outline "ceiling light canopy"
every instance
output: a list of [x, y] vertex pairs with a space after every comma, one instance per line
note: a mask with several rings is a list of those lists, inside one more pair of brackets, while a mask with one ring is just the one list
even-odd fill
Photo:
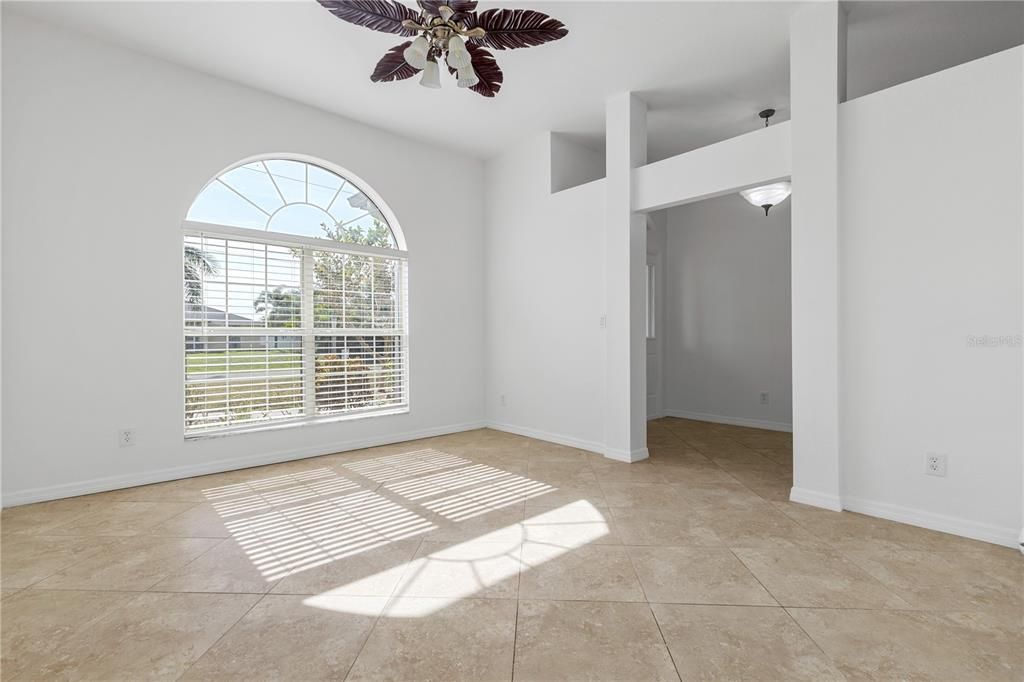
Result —
[[391, 48], [378, 63], [371, 77], [373, 82], [387, 82], [408, 79], [423, 71], [420, 84], [432, 88], [441, 88], [439, 65], [444, 64], [450, 73], [456, 76], [458, 87], [468, 88], [485, 97], [494, 97], [501, 88], [504, 76], [489, 48], [503, 50], [537, 46], [563, 37], [569, 33], [562, 23], [540, 12], [524, 9], [491, 9], [476, 13], [476, 0], [417, 0], [420, 11], [416, 11], [394, 0], [317, 0], [321, 5], [342, 20], [377, 31], [405, 36], [417, 36], [412, 40]]
[[753, 205], [763, 208], [767, 217], [770, 207], [777, 205], [789, 197], [791, 193], [791, 182], [784, 181], [759, 187], [747, 189], [740, 192], [741, 196]]

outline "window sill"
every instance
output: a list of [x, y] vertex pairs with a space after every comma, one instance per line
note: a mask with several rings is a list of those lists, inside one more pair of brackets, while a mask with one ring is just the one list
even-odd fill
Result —
[[407, 404], [385, 409], [321, 417], [310, 419], [301, 418], [293, 420], [275, 422], [232, 429], [214, 430], [185, 435], [183, 439], [187, 442], [222, 438], [239, 435], [290, 429], [301, 427], [334, 423], [405, 414], [410, 412], [409, 405]]

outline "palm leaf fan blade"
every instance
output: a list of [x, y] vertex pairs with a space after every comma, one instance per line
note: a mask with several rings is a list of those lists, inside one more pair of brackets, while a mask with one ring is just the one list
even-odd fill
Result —
[[471, 43], [466, 46], [471, 56], [472, 65], [479, 79], [478, 83], [469, 89], [485, 97], [493, 97], [500, 91], [503, 81], [503, 73], [492, 54], [487, 49]]
[[405, 20], [416, 20], [419, 16], [417, 12], [394, 0], [317, 0], [320, 4], [338, 18], [353, 24], [382, 32], [406, 36], [413, 36], [415, 32], [406, 28], [401, 24]]
[[478, 14], [470, 15], [466, 23], [469, 28], [478, 27], [486, 30], [486, 35], [477, 40], [487, 46], [499, 50], [523, 48], [536, 46], [557, 40], [567, 35], [568, 31], [563, 23], [543, 13], [526, 9], [502, 9], [488, 9]]
[[420, 70], [410, 65], [404, 58], [404, 51], [411, 45], [411, 41], [407, 41], [390, 49], [377, 64], [370, 78], [374, 82], [389, 82], [407, 79], [416, 75]]

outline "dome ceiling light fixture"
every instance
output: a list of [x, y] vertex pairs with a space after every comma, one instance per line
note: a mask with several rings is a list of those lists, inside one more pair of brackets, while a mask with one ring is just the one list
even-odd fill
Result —
[[[764, 209], [766, 217], [770, 208], [780, 203], [790, 196], [792, 190], [790, 181], [783, 181], [758, 187], [741, 190], [740, 195], [751, 204]], [[759, 117], [764, 120], [765, 127], [768, 127], [770, 118], [775, 115], [776, 110], [772, 108], [766, 108], [758, 113]]]
[[440, 72], [443, 65], [456, 79], [458, 87], [467, 88], [485, 97], [494, 97], [501, 89], [503, 74], [489, 48], [501, 50], [531, 47], [560, 39], [569, 33], [561, 22], [537, 11], [525, 9], [490, 9], [476, 13], [476, 0], [418, 0], [419, 12], [393, 0], [318, 0], [319, 4], [344, 21], [373, 30], [414, 38], [390, 49], [378, 63], [370, 78], [374, 82], [388, 82], [408, 79], [422, 72], [420, 84], [429, 88], [441, 88]]
[[739, 194], [751, 204], [764, 209], [766, 217], [770, 208], [780, 203], [790, 196], [791, 192], [791, 182], [784, 181], [759, 187], [742, 190]]

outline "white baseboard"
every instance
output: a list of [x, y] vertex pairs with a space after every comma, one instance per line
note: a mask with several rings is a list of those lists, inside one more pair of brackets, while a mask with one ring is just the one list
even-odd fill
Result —
[[[4, 507], [76, 496], [290, 461], [471, 430], [485, 427], [603, 454], [607, 457], [631, 463], [648, 457], [647, 448], [621, 452], [611, 451], [599, 443], [530, 428], [495, 422], [473, 422], [327, 444], [301, 449], [292, 449], [239, 458], [223, 459], [194, 465], [190, 465], [9, 492], [2, 497]], [[843, 509], [907, 524], [1024, 550], [1024, 529], [996, 526], [861, 498], [845, 496], [841, 500], [837, 496], [794, 487], [790, 495], [790, 501], [838, 511]], [[693, 416], [689, 413], [672, 413], [669, 415], [708, 421], [707, 415]]]
[[1024, 539], [1024, 531], [1018, 536], [1018, 529], [1010, 527], [1002, 527], [924, 511], [901, 506], [854, 497], [843, 496], [843, 506], [847, 510], [928, 529], [947, 533], [1014, 548], [1021, 548], [1020, 544]]
[[90, 494], [168, 481], [314, 457], [352, 450], [401, 442], [483, 428], [487, 426], [483, 421], [452, 425], [325, 444], [312, 447], [279, 451], [250, 456], [217, 460], [200, 464], [181, 466], [123, 475], [97, 478], [83, 481], [12, 491], [4, 494], [2, 503], [5, 507]]
[[604, 455], [606, 457], [618, 461], [627, 462], [634, 462], [649, 458], [649, 453], [646, 447], [636, 449], [631, 451], [610, 449], [606, 447], [601, 443], [520, 426], [496, 422], [488, 422], [487, 427], [493, 429], [577, 448]]
[[487, 422], [486, 427], [496, 430], [550, 442], [597, 453], [604, 454], [604, 445], [600, 443], [526, 427], [497, 422]]
[[793, 429], [791, 423], [726, 416], [670, 409], [665, 409], [662, 416], [667, 416], [693, 420], [771, 430], [791, 433]]
[[810, 490], [803, 488], [791, 487], [790, 501], [811, 506], [822, 508], [834, 511], [842, 511], [843, 507], [842, 502], [838, 496]]
[[643, 460], [649, 458], [649, 453], [648, 448], [644, 447], [630, 451], [605, 448], [602, 453], [607, 458], [627, 463], [631, 463]]

